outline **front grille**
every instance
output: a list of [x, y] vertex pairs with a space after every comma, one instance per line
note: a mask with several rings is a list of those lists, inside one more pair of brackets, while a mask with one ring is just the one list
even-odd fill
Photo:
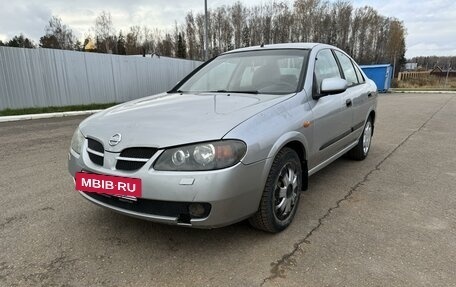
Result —
[[161, 216], [176, 217], [182, 217], [182, 215], [187, 215], [192, 218], [204, 218], [208, 216], [210, 212], [211, 208], [211, 204], [207, 203], [200, 203], [204, 208], [204, 213], [199, 216], [190, 216], [189, 213], [189, 202], [183, 202], [165, 201], [145, 199], [141, 198], [137, 198], [136, 201], [130, 201], [120, 198], [113, 196], [101, 194], [93, 193], [86, 193], [85, 194], [95, 199], [96, 200], [112, 206], [120, 208], [131, 211], [148, 214]]
[[137, 148], [128, 148], [122, 151], [120, 155], [121, 157], [140, 158], [145, 158], [149, 159], [156, 153], [157, 149], [153, 148], [148, 148], [141, 147]]
[[122, 160], [118, 160], [116, 165], [116, 169], [119, 170], [130, 171], [134, 171], [140, 169], [143, 165], [144, 167], [145, 162], [138, 162]]
[[89, 138], [88, 141], [88, 147], [87, 151], [90, 159], [94, 164], [101, 166], [103, 166], [104, 160], [104, 149], [103, 145], [99, 142], [93, 139]]
[[116, 169], [119, 170], [130, 171], [134, 171], [139, 169], [144, 166], [147, 161], [157, 152], [157, 148], [136, 147], [138, 148], [128, 148], [122, 151], [120, 155], [117, 159]]
[[102, 153], [104, 153], [104, 149], [102, 144], [99, 142], [93, 139], [89, 138], [88, 141], [88, 147], [93, 150]]

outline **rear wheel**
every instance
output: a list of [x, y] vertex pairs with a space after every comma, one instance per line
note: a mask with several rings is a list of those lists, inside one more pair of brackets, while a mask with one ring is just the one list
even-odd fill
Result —
[[292, 221], [296, 212], [299, 201], [302, 184], [302, 178], [301, 165], [299, 157], [295, 151], [289, 148], [283, 148], [277, 155], [273, 163], [268, 176], [258, 211], [249, 219], [250, 224], [254, 227], [268, 232], [275, 233], [279, 232], [285, 229]]
[[363, 133], [362, 134], [359, 140], [357, 145], [351, 150], [347, 153], [352, 159], [359, 160], [364, 160], [367, 156], [369, 152], [371, 143], [373, 127], [372, 121], [370, 117], [369, 117], [364, 127]]

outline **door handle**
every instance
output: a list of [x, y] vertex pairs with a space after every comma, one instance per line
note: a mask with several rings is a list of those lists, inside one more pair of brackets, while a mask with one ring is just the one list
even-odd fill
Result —
[[352, 106], [352, 100], [351, 99], [347, 99], [346, 102], [346, 106], [348, 107]]
[[374, 94], [370, 93], [368, 94], [368, 98], [372, 97], [373, 95]]

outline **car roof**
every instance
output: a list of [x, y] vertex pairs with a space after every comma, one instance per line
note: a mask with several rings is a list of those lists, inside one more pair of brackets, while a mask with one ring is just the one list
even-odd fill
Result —
[[262, 46], [255, 46], [243, 48], [241, 48], [222, 53], [225, 54], [240, 52], [251, 51], [267, 49], [312, 49], [317, 46], [327, 47], [332, 48], [337, 48], [333, 46], [325, 44], [317, 43], [282, 43], [280, 44], [270, 44]]

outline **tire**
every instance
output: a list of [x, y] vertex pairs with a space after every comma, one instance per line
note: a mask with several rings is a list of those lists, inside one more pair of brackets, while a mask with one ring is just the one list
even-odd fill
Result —
[[298, 206], [302, 184], [302, 169], [300, 160], [298, 154], [293, 150], [289, 148], [283, 148], [276, 156], [270, 169], [258, 210], [249, 220], [250, 224], [255, 228], [272, 233], [276, 233], [281, 231], [288, 227], [294, 218]]
[[373, 124], [371, 118], [372, 117], [369, 117], [364, 127], [363, 132], [358, 141], [358, 144], [352, 149], [348, 152], [348, 156], [352, 159], [360, 161], [365, 159], [367, 156], [370, 150], [372, 135], [373, 128]]

